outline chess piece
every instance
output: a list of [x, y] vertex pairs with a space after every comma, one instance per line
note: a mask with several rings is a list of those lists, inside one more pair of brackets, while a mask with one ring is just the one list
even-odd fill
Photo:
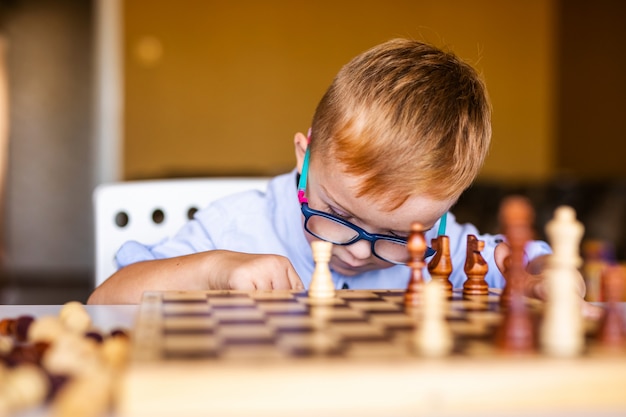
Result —
[[576, 282], [579, 277], [578, 269], [582, 263], [579, 253], [579, 247], [584, 231], [584, 226], [576, 220], [576, 213], [571, 207], [562, 206], [555, 210], [554, 217], [546, 226], [546, 233], [553, 249], [553, 254], [549, 256], [545, 276], [545, 283], [547, 287], [547, 297], [541, 329], [541, 344], [544, 351], [550, 355], [562, 357], [571, 357], [581, 354], [584, 347], [584, 331], [581, 304], [582, 300], [577, 290]]
[[324, 241], [313, 241], [311, 245], [315, 267], [308, 293], [311, 298], [318, 299], [324, 299], [333, 298], [335, 295], [335, 289], [329, 266], [330, 256], [331, 258], [332, 243]]
[[505, 261], [505, 266], [506, 270], [504, 271], [505, 285], [501, 298], [501, 304], [505, 308], [510, 299], [512, 292], [519, 292], [523, 294], [525, 281], [524, 270], [525, 245], [532, 238], [532, 225], [534, 221], [534, 212], [530, 203], [525, 197], [517, 196], [512, 196], [505, 199], [502, 203], [500, 208], [499, 219], [503, 232], [506, 237], [511, 252]]
[[464, 271], [467, 277], [467, 279], [463, 286], [463, 294], [467, 296], [484, 295], [488, 295], [488, 285], [485, 279], [485, 277], [488, 271], [488, 265], [483, 257], [482, 258], [481, 252], [484, 248], [484, 241], [477, 240], [476, 236], [469, 234], [467, 238], [466, 261], [464, 267]]
[[79, 416], [92, 417], [106, 415], [107, 411], [110, 406], [110, 398], [113, 381], [111, 374], [107, 372], [97, 372], [87, 375], [82, 375], [73, 378], [68, 381], [59, 392], [55, 400], [51, 405], [51, 415], [56, 416]]
[[534, 330], [531, 316], [525, 301], [524, 292], [525, 279], [524, 248], [532, 233], [532, 223], [534, 215], [531, 205], [526, 198], [517, 196], [507, 198], [502, 204], [500, 211], [500, 220], [511, 251], [507, 261], [505, 274], [506, 284], [505, 290], [502, 295], [501, 304], [504, 310], [504, 317], [496, 333], [496, 343], [501, 350], [514, 353], [525, 353], [533, 350], [535, 343]]
[[424, 286], [423, 293], [422, 308], [418, 327], [415, 334], [415, 346], [419, 353], [428, 357], [440, 357], [448, 355], [451, 351], [453, 347], [453, 336], [445, 317], [446, 313], [447, 301], [444, 284], [439, 280], [433, 280]]
[[424, 258], [426, 250], [426, 243], [422, 224], [415, 222], [411, 225], [411, 232], [407, 242], [407, 249], [410, 256], [410, 260], [407, 265], [410, 267], [411, 271], [410, 279], [404, 297], [404, 303], [406, 307], [417, 306], [420, 304], [421, 293], [424, 285], [423, 274], [422, 270], [425, 266]]
[[437, 251], [428, 264], [428, 269], [430, 273], [431, 280], [440, 282], [443, 286], [444, 292], [447, 296], [452, 296], [452, 292], [453, 286], [449, 279], [453, 269], [450, 252], [450, 246], [449, 237], [444, 235], [439, 235], [437, 238], [432, 240], [431, 243], [432, 248]]
[[583, 259], [582, 272], [586, 289], [585, 300], [593, 302], [603, 301], [602, 292], [602, 274], [607, 266], [615, 262], [615, 249], [612, 243], [604, 240], [586, 239], [582, 245], [582, 251]]
[[43, 369], [33, 364], [23, 364], [7, 370], [1, 381], [2, 391], [0, 395], [0, 402], [1, 400], [0, 411], [5, 415], [11, 415], [15, 412], [23, 411], [43, 403], [49, 388], [49, 382], [48, 377]]
[[64, 304], [61, 309], [58, 316], [60, 320], [68, 330], [72, 331], [78, 334], [83, 334], [87, 332], [92, 325], [91, 319], [84, 305], [77, 301], [71, 301]]
[[611, 266], [607, 267], [602, 277], [602, 284], [605, 301], [605, 311], [599, 328], [598, 339], [603, 348], [614, 349], [621, 349], [626, 342], [625, 327], [623, 312], [620, 302], [624, 293], [624, 271], [621, 266]]

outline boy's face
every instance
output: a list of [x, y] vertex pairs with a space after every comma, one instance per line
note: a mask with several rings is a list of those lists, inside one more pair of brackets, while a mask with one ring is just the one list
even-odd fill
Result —
[[[310, 208], [337, 216], [371, 233], [407, 238], [409, 234], [411, 224], [416, 221], [422, 223], [426, 229], [432, 228], [437, 221], [453, 204], [454, 200], [439, 201], [424, 197], [412, 197], [399, 207], [391, 211], [385, 210], [381, 201], [355, 196], [359, 179], [345, 174], [339, 165], [330, 161], [317, 159], [313, 156], [310, 161], [306, 194]], [[375, 256], [371, 250], [371, 243], [365, 240], [361, 240], [346, 246], [334, 245], [330, 264], [330, 268], [346, 276], [351, 276], [374, 270], [386, 268], [394, 265]], [[317, 239], [305, 231], [306, 238], [310, 242]], [[298, 164], [300, 171], [303, 163], [298, 155]]]

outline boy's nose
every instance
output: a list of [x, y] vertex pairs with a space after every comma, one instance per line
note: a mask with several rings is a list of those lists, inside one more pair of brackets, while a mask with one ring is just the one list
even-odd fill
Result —
[[355, 259], [366, 259], [372, 256], [371, 245], [369, 241], [362, 239], [350, 245], [345, 246], [347, 249]]

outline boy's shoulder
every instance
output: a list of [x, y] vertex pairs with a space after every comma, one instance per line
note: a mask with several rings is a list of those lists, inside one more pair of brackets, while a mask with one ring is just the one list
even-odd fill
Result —
[[212, 212], [220, 212], [225, 215], [231, 216], [239, 214], [244, 214], [248, 215], [265, 210], [270, 209], [278, 204], [283, 204], [291, 200], [295, 200], [297, 190], [294, 171], [271, 178], [268, 182], [267, 187], [264, 191], [255, 189], [234, 193], [221, 198], [213, 202], [199, 212], [196, 216]]
[[278, 176], [270, 180], [266, 191], [253, 190], [234, 194], [218, 200], [196, 213], [194, 230], [197, 236], [202, 235], [202, 239], [208, 239], [214, 248], [251, 253], [270, 253], [288, 256], [290, 250], [294, 250], [292, 236], [302, 234], [301, 221], [296, 194], [295, 173]]
[[214, 239], [221, 235], [232, 234], [255, 235], [272, 233], [277, 223], [282, 222], [291, 224], [293, 219], [299, 220], [299, 216], [292, 216], [298, 210], [297, 205], [295, 171], [272, 178], [269, 182], [266, 191], [252, 190], [232, 194], [215, 201], [206, 207], [197, 212], [194, 217]]

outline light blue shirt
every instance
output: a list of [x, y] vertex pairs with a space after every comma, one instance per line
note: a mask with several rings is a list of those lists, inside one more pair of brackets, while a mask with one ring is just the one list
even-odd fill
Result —
[[[296, 188], [296, 170], [271, 179], [266, 193], [255, 191], [249, 191], [232, 195], [216, 201], [195, 214], [195, 218], [187, 223], [176, 235], [154, 245], [147, 245], [131, 240], [121, 247], [116, 256], [118, 268], [140, 261], [168, 258], [216, 249], [261, 254], [276, 254], [288, 257], [307, 289], [315, 267], [310, 246], [306, 239]], [[466, 235], [472, 234], [485, 243], [482, 255], [488, 264], [489, 270], [486, 279], [490, 287], [500, 288], [504, 287], [504, 280], [494, 261], [494, 248], [505, 238], [501, 235], [480, 235], [474, 225], [457, 223], [453, 215], [449, 212], [446, 233], [450, 240], [453, 269], [450, 280], [455, 288], [461, 288], [466, 278], [463, 269], [466, 256]], [[410, 267], [399, 265], [384, 269], [373, 271], [350, 277], [331, 271], [336, 288], [365, 289], [406, 289], [410, 276]], [[526, 245], [526, 258], [531, 259], [551, 252], [550, 247], [543, 241], [532, 241]], [[425, 236], [428, 243], [437, 236], [437, 224]], [[424, 276], [426, 280], [431, 279], [425, 267]]]

